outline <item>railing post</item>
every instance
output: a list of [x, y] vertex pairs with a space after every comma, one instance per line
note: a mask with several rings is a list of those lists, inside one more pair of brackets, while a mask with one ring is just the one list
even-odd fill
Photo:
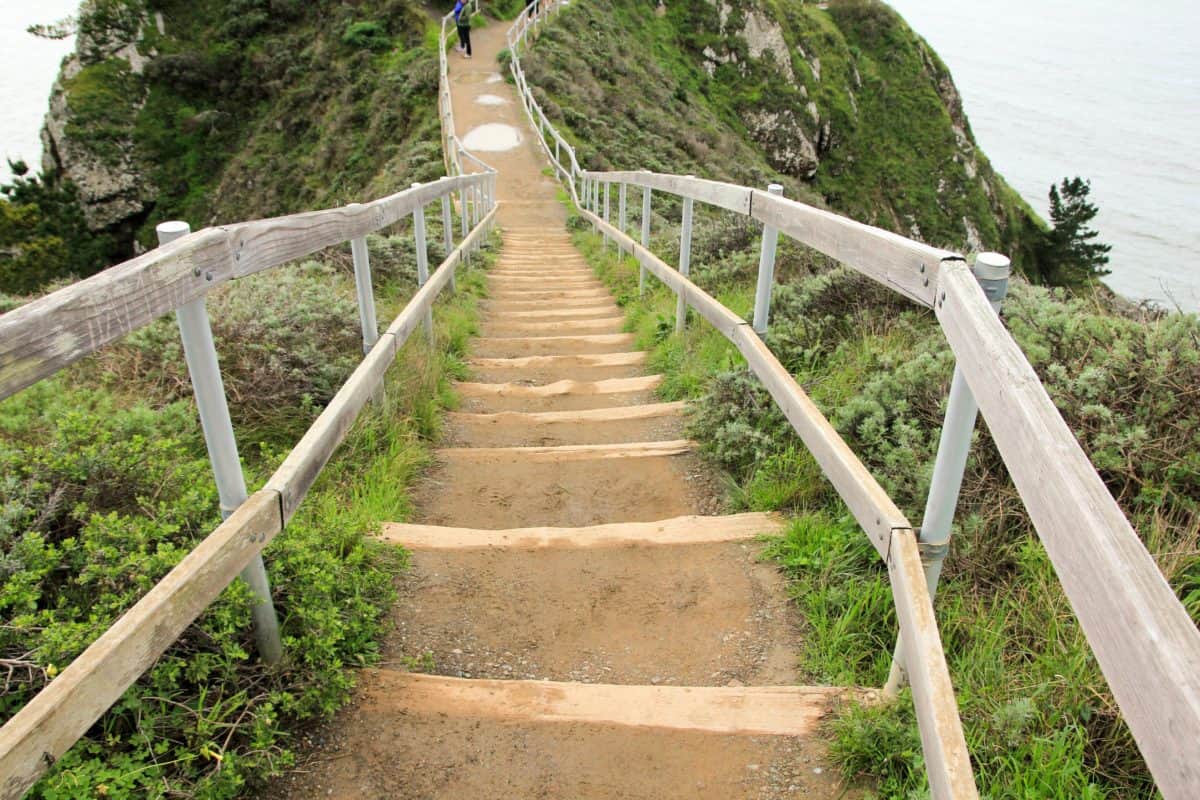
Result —
[[[604, 184], [603, 201], [603, 219], [607, 224], [610, 220], [610, 184], [607, 180]], [[607, 250], [609, 239], [609, 233], [605, 230], [603, 239], [604, 243], [604, 249]]]
[[378, 340], [378, 328], [369, 261], [369, 253], [365, 236], [351, 240], [351, 244], [357, 296], [362, 333], [364, 354], [368, 353]]
[[[450, 196], [447, 194], [441, 198], [443, 231], [444, 235], [445, 251], [448, 258], [453, 251], [453, 231]], [[450, 288], [452, 292], [457, 293], [455, 270], [456, 265], [451, 264]]]
[[[778, 230], [770, 226], [764, 226], [760, 254], [760, 260], [753, 317], [753, 329], [761, 336], [765, 335], [768, 329], [771, 294], [773, 286], [778, 234]], [[783, 187], [779, 184], [770, 184], [767, 191], [773, 195], [782, 195]]]
[[[618, 192], [618, 213], [619, 229], [623, 235], [627, 232], [627, 186], [624, 182], [620, 182]], [[618, 245], [620, 253], [624, 255], [624, 249], [623, 244], [619, 241]]]
[[[227, 519], [248, 496], [204, 298], [202, 297], [180, 307], [176, 313], [184, 350], [206, 444], [217, 487], [222, 517]], [[256, 642], [261, 657], [267, 664], [277, 664], [282, 658], [283, 652], [278, 623], [264, 563], [260, 553], [241, 571], [241, 577], [249, 586], [254, 596], [252, 612]], [[164, 222], [157, 226], [159, 244], [166, 244], [188, 234], [191, 228], [184, 222]]]
[[[415, 250], [416, 248], [418, 286], [423, 287], [428, 280], [428, 260], [426, 236], [424, 206], [418, 206], [413, 210]], [[434, 341], [432, 311], [432, 304], [425, 309], [424, 327], [429, 343]], [[414, 183], [413, 188], [419, 188], [422, 184]]]
[[[953, 375], [943, 424], [919, 537], [929, 595], [934, 598], [951, 537], [951, 528], [968, 459], [972, 434], [978, 417], [978, 405], [968, 385], [963, 371], [956, 365]], [[972, 270], [997, 314], [1007, 293], [1012, 264], [1008, 258], [996, 253], [979, 253]], [[898, 638], [888, 680], [884, 687], [885, 696], [894, 697], [906, 681], [902, 640]]]
[[[683, 204], [681, 237], [680, 242], [679, 271], [686, 278], [690, 272], [690, 259], [694, 206], [694, 199], [686, 197]], [[687, 312], [687, 304], [683, 290], [678, 293], [676, 308], [676, 322], [675, 329], [677, 333], [681, 333], [685, 328]]]
[[[468, 207], [468, 189], [465, 184], [460, 187], [459, 193], [460, 195], [460, 217], [461, 239], [465, 242], [468, 236], [469, 230]], [[470, 253], [469, 248], [464, 248], [463, 253], [464, 262], [469, 266], [470, 262]]]
[[[650, 236], [651, 204], [651, 189], [648, 187], [643, 187], [641, 227], [641, 243], [643, 248], [649, 249]], [[644, 295], [647, 273], [646, 267], [641, 264], [639, 274], [639, 296]]]

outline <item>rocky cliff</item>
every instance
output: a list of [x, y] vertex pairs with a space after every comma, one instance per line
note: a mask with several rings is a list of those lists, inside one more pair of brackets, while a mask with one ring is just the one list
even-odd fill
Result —
[[610, 3], [577, 2], [543, 38], [527, 61], [531, 82], [542, 89], [551, 114], [578, 134], [591, 167], [646, 168], [695, 173], [761, 184], [784, 177], [792, 194], [913, 237], [958, 249], [998, 248], [1026, 257], [1024, 241], [1039, 224], [1035, 216], [994, 170], [976, 145], [950, 73], [930, 47], [890, 8], [877, 0], [833, 0], [827, 4], [794, 0], [669, 0], [657, 10], [638, 0], [614, 0]]
[[352, 5], [330, 0], [242, 0], [195, 2], [180, 0], [87, 0], [80, 9], [76, 52], [64, 62], [43, 128], [45, 173], [75, 183], [89, 229], [116, 235], [125, 254], [153, 243], [153, 223], [175, 216], [199, 226], [348, 202], [391, 191], [437, 174], [440, 162], [436, 124], [436, 54], [424, 40], [426, 17], [411, 0], [366, 0]]

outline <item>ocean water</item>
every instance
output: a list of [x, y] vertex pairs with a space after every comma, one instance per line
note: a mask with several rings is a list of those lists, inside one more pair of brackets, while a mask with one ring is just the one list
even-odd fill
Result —
[[[1047, 215], [1049, 185], [1078, 174], [1092, 181], [1092, 200], [1102, 209], [1096, 223], [1102, 240], [1113, 245], [1108, 282], [1116, 291], [1136, 300], [1147, 299], [1191, 311], [1200, 310], [1200, 46], [1200, 4], [1190, 0], [1007, 0], [1001, 4], [979, 0], [890, 0], [916, 30], [928, 39], [952, 70], [979, 145], [1016, 190], [1040, 213]], [[73, 12], [78, 0], [43, 0], [35, 6], [16, 0], [0, 1], [0, 155], [40, 163], [39, 130], [58, 65], [73, 43], [40, 40], [23, 32], [30, 23], [51, 22]], [[7, 165], [0, 164], [0, 181], [9, 179]]]
[[951, 68], [978, 143], [997, 169], [1039, 213], [1048, 216], [1048, 189], [1064, 177], [1079, 175], [1091, 180], [1100, 240], [1113, 245], [1107, 284], [1123, 295], [1195, 312], [1200, 309], [1200, 5], [1193, 0], [1006, 0], [1002, 3], [979, 0], [888, 0], [922, 34]]
[[78, 0], [41, 0], [36, 4], [15, 0], [0, 0], [0, 183], [12, 179], [7, 160], [24, 160], [35, 170], [39, 169], [41, 156], [40, 128], [47, 109], [50, 91], [62, 59], [73, 50], [73, 38], [57, 41], [39, 39], [25, 32], [30, 24], [52, 23], [74, 13], [79, 4]]

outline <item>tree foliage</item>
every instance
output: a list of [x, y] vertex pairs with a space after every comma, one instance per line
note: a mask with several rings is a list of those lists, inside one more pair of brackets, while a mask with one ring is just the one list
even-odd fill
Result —
[[1049, 193], [1051, 230], [1046, 234], [1042, 248], [1042, 262], [1047, 284], [1074, 287], [1086, 285], [1110, 273], [1107, 267], [1112, 246], [1096, 241], [1100, 233], [1090, 226], [1098, 212], [1097, 206], [1089, 201], [1090, 182], [1080, 177], [1064, 178], [1060, 186], [1051, 186]]

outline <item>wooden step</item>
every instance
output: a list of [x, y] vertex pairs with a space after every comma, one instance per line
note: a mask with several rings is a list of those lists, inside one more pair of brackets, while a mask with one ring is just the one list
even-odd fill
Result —
[[490, 316], [481, 324], [481, 331], [488, 336], [535, 336], [539, 334], [554, 336], [569, 334], [598, 334], [623, 332], [626, 321], [624, 316], [601, 317], [590, 319], [579, 319], [544, 322], [515, 319], [511, 320], [496, 316]]
[[611, 318], [621, 313], [620, 308], [610, 302], [602, 305], [593, 305], [589, 307], [571, 308], [546, 308], [546, 304], [539, 310], [523, 310], [517, 311], [488, 309], [487, 318], [492, 319], [529, 321], [576, 320], [602, 318]]
[[585, 382], [565, 380], [542, 386], [531, 386], [513, 383], [490, 384], [486, 383], [461, 382], [454, 385], [461, 395], [467, 397], [550, 397], [562, 395], [598, 395], [645, 391], [651, 390], [662, 384], [663, 374], [632, 378]]
[[642, 545], [683, 545], [753, 539], [761, 535], [781, 532], [785, 524], [783, 518], [774, 514], [746, 513], [726, 516], [685, 516], [653, 522], [610, 524], [581, 527], [545, 527], [492, 530], [409, 524], [385, 523], [381, 536], [385, 540], [415, 550], [454, 550], [496, 548], [536, 549], [551, 548], [585, 548]]
[[540, 300], [511, 300], [489, 299], [482, 301], [481, 305], [484, 310], [494, 313], [503, 313], [511, 311], [536, 311], [550, 309], [564, 312], [576, 309], [586, 309], [600, 307], [619, 308], [610, 297], [586, 297], [571, 299], [560, 299], [552, 301]]
[[508, 357], [543, 355], [594, 354], [627, 351], [635, 342], [634, 334], [620, 333], [616, 334], [594, 334], [570, 336], [536, 337], [482, 337], [471, 340], [471, 352], [479, 356]]
[[489, 414], [454, 412], [447, 414], [446, 441], [454, 446], [485, 447], [518, 446], [547, 446], [683, 439], [683, 414], [686, 404], [679, 402], [603, 408], [585, 410], [532, 413], [514, 411]]
[[468, 359], [468, 365], [476, 368], [493, 369], [510, 368], [573, 367], [631, 366], [644, 364], [648, 356], [644, 350], [618, 353], [563, 355], [554, 355], [496, 358], [481, 358], [475, 357]]
[[769, 687], [710, 687], [632, 686], [536, 681], [508, 681], [453, 678], [383, 670], [378, 675], [386, 697], [377, 698], [399, 714], [430, 714], [475, 718], [496, 718], [522, 722], [577, 723], [743, 735], [804, 736], [812, 734], [837, 703], [858, 694], [846, 688], [817, 686]]
[[581, 299], [612, 298], [611, 292], [603, 287], [579, 289], [531, 289], [495, 287], [489, 290], [488, 298], [496, 300], [536, 301], [553, 301], [573, 299]]
[[544, 447], [533, 446], [481, 448], [462, 447], [454, 448], [440, 448], [435, 452], [441, 461], [467, 462], [487, 462], [517, 459], [535, 463], [564, 463], [568, 462], [613, 459], [656, 458], [687, 454], [696, 448], [696, 442], [682, 439], [669, 441], [602, 444], [572, 445]]

